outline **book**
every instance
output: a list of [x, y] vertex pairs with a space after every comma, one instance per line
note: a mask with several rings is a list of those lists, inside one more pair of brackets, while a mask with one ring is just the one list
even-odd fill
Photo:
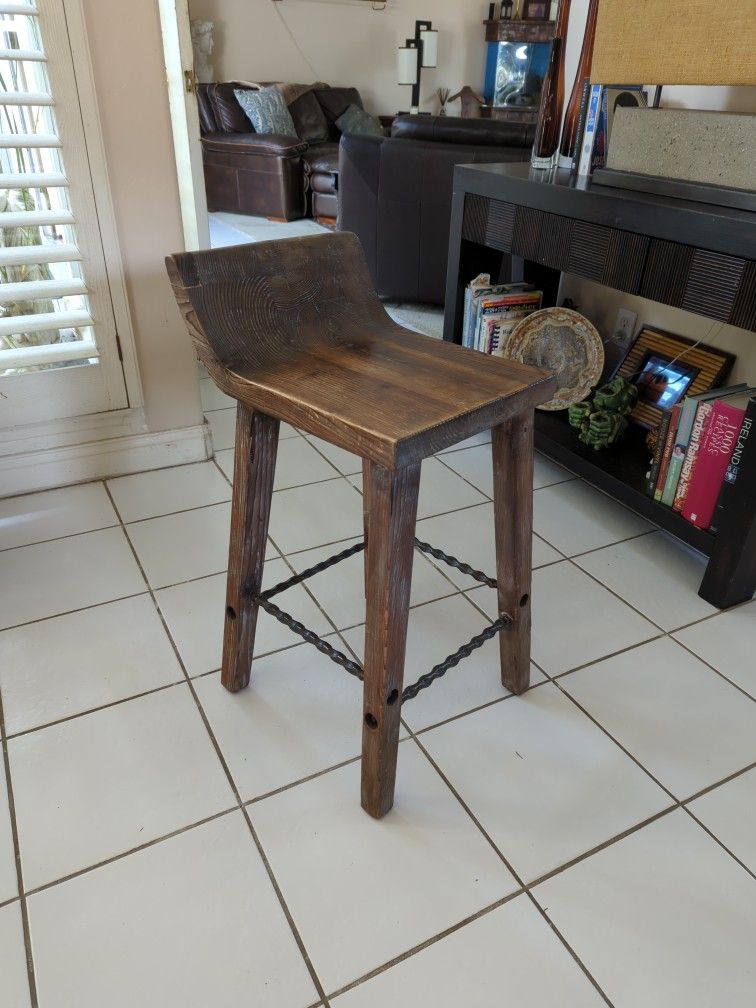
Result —
[[487, 321], [488, 333], [487, 353], [498, 356], [507, 356], [507, 344], [511, 334], [521, 320], [540, 308], [540, 296], [535, 303], [528, 305], [514, 305], [504, 314], [498, 315]]
[[462, 345], [468, 347], [474, 347], [480, 298], [487, 296], [532, 290], [532, 285], [522, 282], [502, 284], [491, 284], [490, 274], [480, 274], [466, 286], [463, 308], [462, 339]]
[[542, 296], [541, 292], [515, 292], [488, 297], [484, 297], [479, 301], [473, 346], [484, 353], [492, 353], [491, 339], [493, 334], [493, 325], [513, 316], [513, 322], [517, 321], [540, 307]]
[[682, 513], [685, 518], [697, 527], [707, 529], [711, 522], [720, 488], [744, 419], [750, 394], [756, 391], [752, 389], [739, 396], [715, 400], [712, 404], [712, 409], [702, 436], [693, 473]]
[[649, 470], [646, 475], [646, 491], [649, 496], [653, 497], [655, 488], [660, 470], [661, 460], [668, 433], [671, 417], [671, 411], [664, 409], [657, 433], [657, 437], [653, 456]]
[[745, 383], [715, 390], [711, 390], [691, 396], [687, 396], [683, 402], [679, 418], [675, 442], [673, 446], [662, 495], [661, 502], [672, 508], [690, 437], [698, 403], [709, 398], [722, 397], [735, 392], [743, 391], [746, 387]]
[[588, 104], [585, 126], [581, 142], [578, 175], [589, 175], [591, 170], [591, 163], [598, 121], [602, 84], [592, 84]]
[[688, 446], [682, 466], [679, 479], [672, 506], [674, 510], [680, 512], [684, 509], [695, 468], [698, 452], [708, 421], [713, 409], [713, 403], [709, 400], [702, 400], [697, 406]]
[[579, 160], [581, 149], [581, 143], [584, 132], [591, 86], [589, 78], [586, 77], [583, 81], [577, 124], [575, 149], [572, 160], [571, 169], [572, 174], [577, 173], [579, 164]]
[[741, 426], [733, 448], [730, 460], [726, 468], [716, 502], [710, 527], [713, 532], [718, 532], [721, 527], [734, 492], [735, 485], [741, 473], [752, 466], [756, 468], [756, 394], [749, 398]]
[[658, 476], [653, 492], [653, 496], [657, 503], [661, 501], [663, 491], [673, 448], [675, 443], [680, 413], [682, 408], [680, 404], [676, 404], [672, 409], [668, 427], [668, 432], [664, 444]]

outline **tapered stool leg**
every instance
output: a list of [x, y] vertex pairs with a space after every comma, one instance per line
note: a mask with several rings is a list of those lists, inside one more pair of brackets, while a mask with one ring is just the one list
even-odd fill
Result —
[[420, 464], [389, 471], [372, 462], [366, 469], [369, 496], [368, 539], [366, 565], [367, 591], [366, 606], [367, 610], [364, 667], [364, 692], [361, 805], [372, 816], [378, 818], [387, 813], [393, 804], [410, 593], [415, 528], [420, 472]]
[[362, 459], [362, 466], [363, 509], [363, 522], [365, 549], [364, 560], [364, 580], [365, 596], [367, 600], [368, 588], [368, 573], [367, 546], [369, 530], [370, 498], [370, 469], [371, 463], [369, 459]]
[[247, 686], [250, 678], [258, 608], [252, 598], [261, 588], [278, 441], [279, 421], [238, 403], [237, 413], [232, 506], [221, 680], [226, 689], [235, 692]]
[[529, 687], [530, 678], [532, 531], [533, 457], [533, 411], [529, 410], [492, 429], [492, 441], [494, 497], [494, 512], [499, 614], [506, 613], [513, 619], [512, 625], [499, 634], [502, 684], [517, 695]]

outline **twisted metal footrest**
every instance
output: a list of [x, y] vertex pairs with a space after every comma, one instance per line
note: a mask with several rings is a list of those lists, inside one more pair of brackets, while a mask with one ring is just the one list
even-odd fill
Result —
[[[272, 602], [271, 598], [365, 549], [365, 542], [361, 541], [252, 597], [257, 604], [272, 616], [360, 681], [364, 679], [364, 668]], [[401, 704], [413, 698], [465, 658], [511, 624], [511, 616], [504, 614], [416, 681], [402, 691]], [[414, 544], [420, 550], [490, 587], [498, 587], [495, 580], [460, 560], [425, 542], [415, 539]]]

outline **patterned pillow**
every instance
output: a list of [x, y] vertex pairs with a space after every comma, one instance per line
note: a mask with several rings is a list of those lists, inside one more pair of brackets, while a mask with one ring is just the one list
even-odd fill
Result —
[[357, 106], [352, 103], [336, 121], [336, 125], [342, 134], [384, 136], [384, 131], [379, 121]]
[[273, 133], [297, 137], [296, 130], [291, 115], [279, 90], [274, 85], [257, 90], [250, 90], [234, 89], [234, 95], [252, 124], [256, 133], [263, 134], [269, 134]]

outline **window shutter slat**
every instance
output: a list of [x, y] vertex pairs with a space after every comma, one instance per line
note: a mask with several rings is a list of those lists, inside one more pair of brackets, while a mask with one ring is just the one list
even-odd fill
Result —
[[30, 173], [0, 173], [0, 188], [9, 189], [42, 188], [67, 187], [69, 183], [67, 178], [64, 174], [57, 172], [34, 172]]
[[1, 92], [2, 103], [12, 106], [44, 106], [51, 107], [55, 104], [52, 96], [44, 92], [33, 92], [27, 91], [23, 92]]
[[73, 262], [81, 261], [81, 254], [75, 245], [65, 244], [51, 245], [38, 245], [20, 246], [0, 248], [0, 267], [26, 265], [40, 263]]
[[37, 300], [49, 299], [86, 294], [86, 286], [81, 278], [66, 280], [49, 280], [29, 281], [18, 283], [0, 283], [0, 304]]
[[32, 226], [69, 225], [75, 223], [72, 213], [67, 210], [36, 210], [30, 211], [7, 212], [0, 214], [0, 228], [18, 228]]
[[[14, 149], [21, 148], [57, 148], [61, 147], [61, 142], [55, 134], [13, 133], [11, 134], [0, 134], [0, 148]], [[0, 102], [2, 98], [2, 94], [0, 92]]]
[[17, 349], [0, 350], [0, 370], [21, 367], [38, 366], [44, 364], [61, 363], [66, 361], [93, 358], [99, 356], [95, 343], [90, 339], [39, 346], [26, 347]]
[[[26, 333], [33, 333], [66, 328], [73, 328], [92, 325], [93, 321], [89, 313], [85, 311], [77, 311], [67, 312], [56, 312], [15, 316], [0, 319], [0, 337], [13, 335], [21, 332]], [[4, 351], [0, 350], [0, 364], [3, 360], [2, 355]]]

